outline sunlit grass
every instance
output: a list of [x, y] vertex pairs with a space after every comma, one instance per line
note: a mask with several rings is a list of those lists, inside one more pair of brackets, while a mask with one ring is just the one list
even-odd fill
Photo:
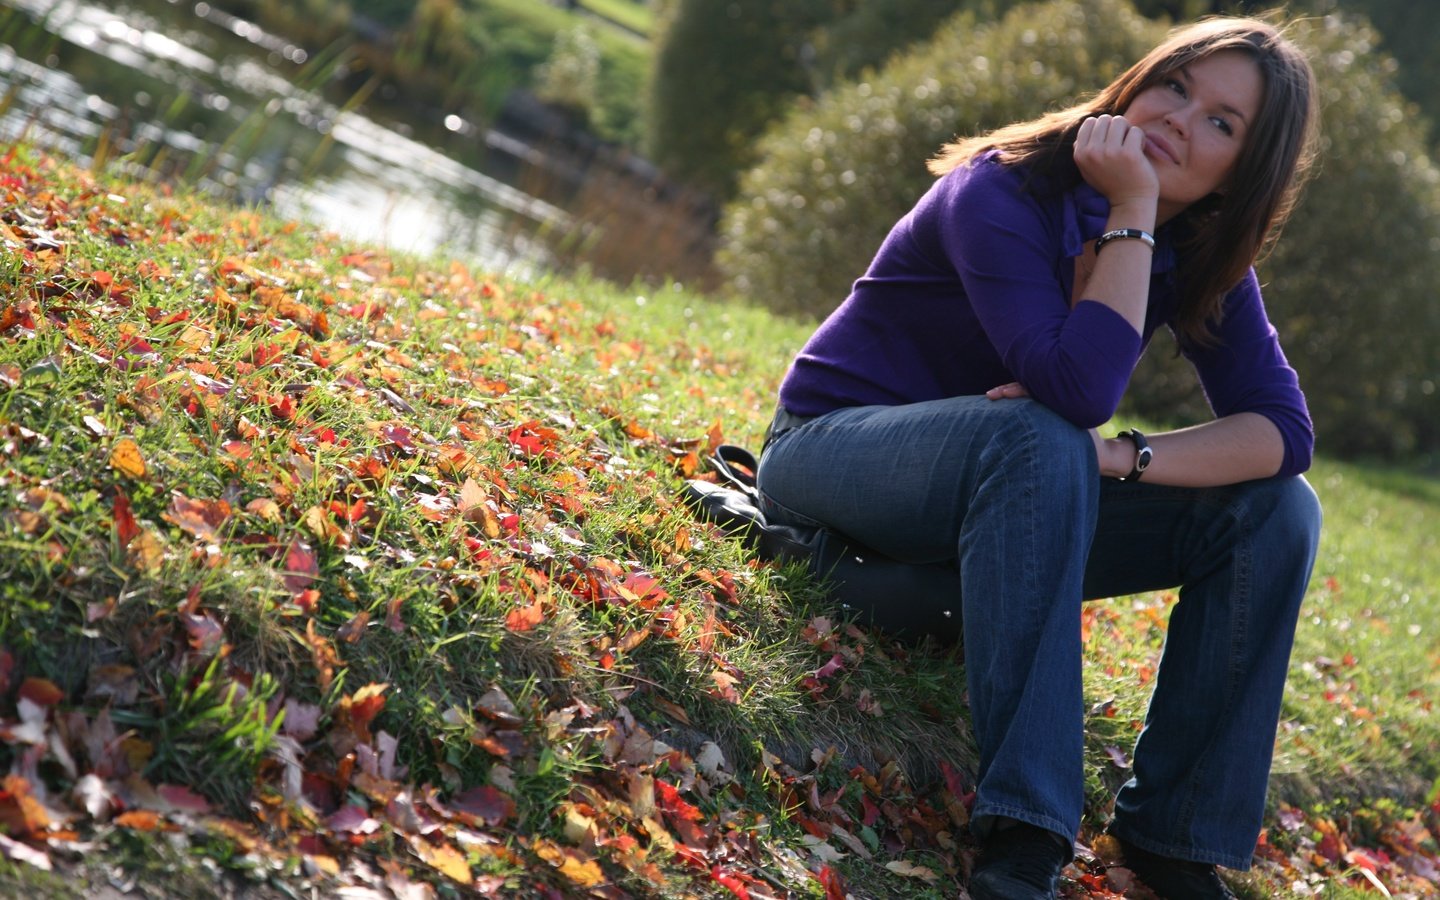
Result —
[[[718, 440], [758, 447], [781, 374], [814, 325], [668, 286], [619, 286], [588, 278], [512, 281], [443, 261], [394, 258], [301, 228], [87, 176], [23, 154], [7, 162], [4, 220], [14, 237], [0, 275], [0, 645], [15, 662], [0, 715], [15, 718], [14, 689], [27, 676], [55, 684], [72, 730], [93, 726], [102, 709], [133, 734], [126, 759], [137, 779], [188, 786], [230, 817], [250, 817], [280, 855], [263, 877], [323, 886], [329, 853], [404, 859], [411, 874], [444, 883], [461, 871], [430, 848], [457, 839], [453, 820], [420, 846], [384, 786], [433, 789], [438, 803], [479, 788], [502, 792], [514, 808], [465, 846], [464, 871], [512, 889], [590, 878], [589, 865], [638, 895], [719, 894], [719, 877], [763, 877], [798, 896], [821, 894], [817, 875], [828, 863], [859, 896], [953, 897], [966, 856], [963, 798], [975, 765], [958, 651], [902, 645], [836, 620], [804, 573], [756, 565], [739, 544], [697, 521], [678, 501], [680, 484]], [[1413, 474], [1321, 460], [1311, 477], [1327, 509], [1327, 532], [1296, 649], [1272, 795], [1271, 841], [1305, 870], [1256, 873], [1249, 897], [1278, 896], [1275, 879], [1300, 878], [1340, 891], [1356, 875], [1343, 854], [1320, 865], [1325, 827], [1341, 828], [1350, 847], [1381, 847], [1388, 827], [1417, 815], [1437, 774], [1439, 662], [1435, 656], [1437, 482]], [[1163, 593], [1095, 602], [1086, 609], [1088, 840], [1103, 823], [1144, 709], [1173, 597]], [[689, 805], [725, 853], [714, 869], [696, 866], [674, 847]], [[363, 840], [326, 823], [345, 805], [366, 811], [378, 829]], [[57, 797], [69, 790], [65, 767], [50, 759], [43, 771]], [[685, 807], [646, 794], [656, 781], [674, 786]], [[356, 760], [370, 759], [378, 781], [354, 780]], [[304, 802], [285, 792], [303, 760]], [[105, 848], [121, 850], [132, 832], [110, 830]], [[23, 759], [14, 744], [0, 744], [4, 763]], [[36, 241], [40, 221], [62, 253]], [[211, 856], [215, 835], [190, 835]], [[96, 763], [80, 749], [76, 775]]]

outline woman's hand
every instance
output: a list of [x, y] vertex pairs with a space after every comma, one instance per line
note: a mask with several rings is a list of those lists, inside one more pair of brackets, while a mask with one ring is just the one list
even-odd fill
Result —
[[1024, 398], [1029, 396], [1028, 390], [1021, 384], [1017, 382], [1012, 382], [1007, 384], [998, 386], [988, 390], [985, 395], [992, 400]]
[[1102, 115], [1085, 119], [1080, 126], [1074, 146], [1074, 159], [1084, 179], [1111, 202], [1112, 207], [1146, 203], [1152, 210], [1158, 199], [1159, 183], [1154, 167], [1144, 153], [1145, 135], [1142, 129], [1131, 125], [1123, 116]]
[[[1128, 474], [1134, 461], [1134, 446], [1127, 438], [1105, 439], [1097, 429], [1091, 427], [1088, 431], [1093, 443], [1101, 476], [1118, 477]], [[991, 400], [1016, 399], [1028, 397], [1030, 392], [1019, 382], [1012, 382], [989, 389], [985, 396]]]

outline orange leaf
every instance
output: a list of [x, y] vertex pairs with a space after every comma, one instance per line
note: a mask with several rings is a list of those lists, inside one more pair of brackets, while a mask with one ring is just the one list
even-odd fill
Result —
[[[3, 783], [4, 795], [0, 795], [0, 820], [8, 827], [20, 831], [22, 835], [42, 832], [51, 825], [51, 819], [43, 804], [34, 796], [30, 783], [23, 777], [16, 775], [5, 776]], [[13, 804], [13, 809], [2, 809]]]
[[19, 690], [19, 696], [41, 706], [56, 706], [64, 697], [64, 692], [50, 680], [28, 676], [22, 684]]
[[545, 619], [541, 600], [537, 599], [532, 605], [515, 607], [507, 613], [505, 624], [506, 628], [513, 632], [526, 632], [532, 630]]
[[113, 821], [117, 826], [133, 830], [146, 832], [153, 831], [160, 827], [161, 822], [159, 814], [150, 810], [132, 810], [120, 814]]
[[171, 504], [164, 517], [197, 539], [211, 543], [216, 542], [219, 536], [219, 529], [229, 517], [231, 513], [230, 503], [223, 500], [200, 500], [189, 498], [177, 491], [172, 493]]
[[133, 479], [140, 479], [146, 475], [147, 467], [143, 456], [136, 442], [129, 438], [122, 438], [113, 446], [109, 460], [110, 467], [126, 477]]

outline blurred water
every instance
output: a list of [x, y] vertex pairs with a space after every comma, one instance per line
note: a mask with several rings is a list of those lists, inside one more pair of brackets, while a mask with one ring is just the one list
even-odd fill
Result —
[[[508, 173], [512, 180], [542, 154], [513, 139], [479, 129], [453, 115], [443, 122], [402, 122], [345, 106], [347, 97], [331, 99], [338, 54], [298, 46], [203, 3], [149, 0], [101, 4], [79, 0], [0, 0], [0, 141], [23, 137], [87, 165], [98, 154], [144, 178], [183, 178], [222, 198], [244, 204], [268, 204], [282, 216], [306, 219], [344, 235], [406, 251], [457, 256], [494, 270], [522, 271], [548, 258], [542, 243], [533, 237], [539, 230], [564, 231], [569, 221], [566, 212], [517, 188], [495, 173]], [[465, 145], [467, 153], [494, 166], [470, 166], [411, 135], [437, 132]]]

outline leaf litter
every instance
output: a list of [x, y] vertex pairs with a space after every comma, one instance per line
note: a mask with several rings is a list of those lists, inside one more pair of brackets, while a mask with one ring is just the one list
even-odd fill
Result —
[[[433, 897], [442, 884], [479, 896], [698, 896], [847, 898], [884, 880], [897, 895], [954, 895], [974, 859], [965, 828], [974, 794], [967, 765], [934, 759], [932, 779], [916, 782], [896, 757], [857, 762], [825, 745], [782, 757], [764, 746], [713, 738], [694, 727], [766, 698], [742, 646], [758, 634], [752, 571], [739, 556], [701, 556], [714, 536], [673, 509], [673, 478], [697, 473], [701, 454], [725, 440], [719, 418], [679, 427], [661, 418], [649, 391], [688, 370], [725, 367], [707, 347], [646, 345], [610, 315], [595, 324], [579, 302], [460, 267], [411, 268], [375, 251], [344, 251], [329, 236], [307, 236], [240, 212], [208, 218], [162, 195], [108, 184], [11, 147], [0, 175], [9, 283], [0, 299], [0, 378], [9, 393], [0, 410], [1, 515], [26, 554], [11, 576], [0, 656], [0, 746], [10, 766], [0, 786], [0, 854], [36, 871], [76, 865], [117, 832], [172, 835], [280, 877], [370, 896]], [[1440, 797], [1427, 808], [1364, 818], [1282, 806], [1256, 849], [1263, 878], [1302, 895], [1318, 894], [1330, 878], [1407, 897], [1434, 885]], [[898, 699], [852, 681], [871, 659], [904, 667], [907, 650], [819, 615], [795, 627], [794, 702], [883, 722]], [[1066, 878], [1066, 896], [1116, 897], [1134, 889], [1104, 838], [1088, 834]], [[54, 636], [84, 640], [94, 655], [79, 671], [60, 666], [43, 648]], [[1117, 655], [1114, 675], [1147, 681], [1154, 671]], [[666, 659], [680, 686], [653, 682], [645, 660]], [[1085, 638], [1114, 623], [1087, 611]], [[1125, 751], [1109, 744], [1107, 765], [1127, 769]]]

